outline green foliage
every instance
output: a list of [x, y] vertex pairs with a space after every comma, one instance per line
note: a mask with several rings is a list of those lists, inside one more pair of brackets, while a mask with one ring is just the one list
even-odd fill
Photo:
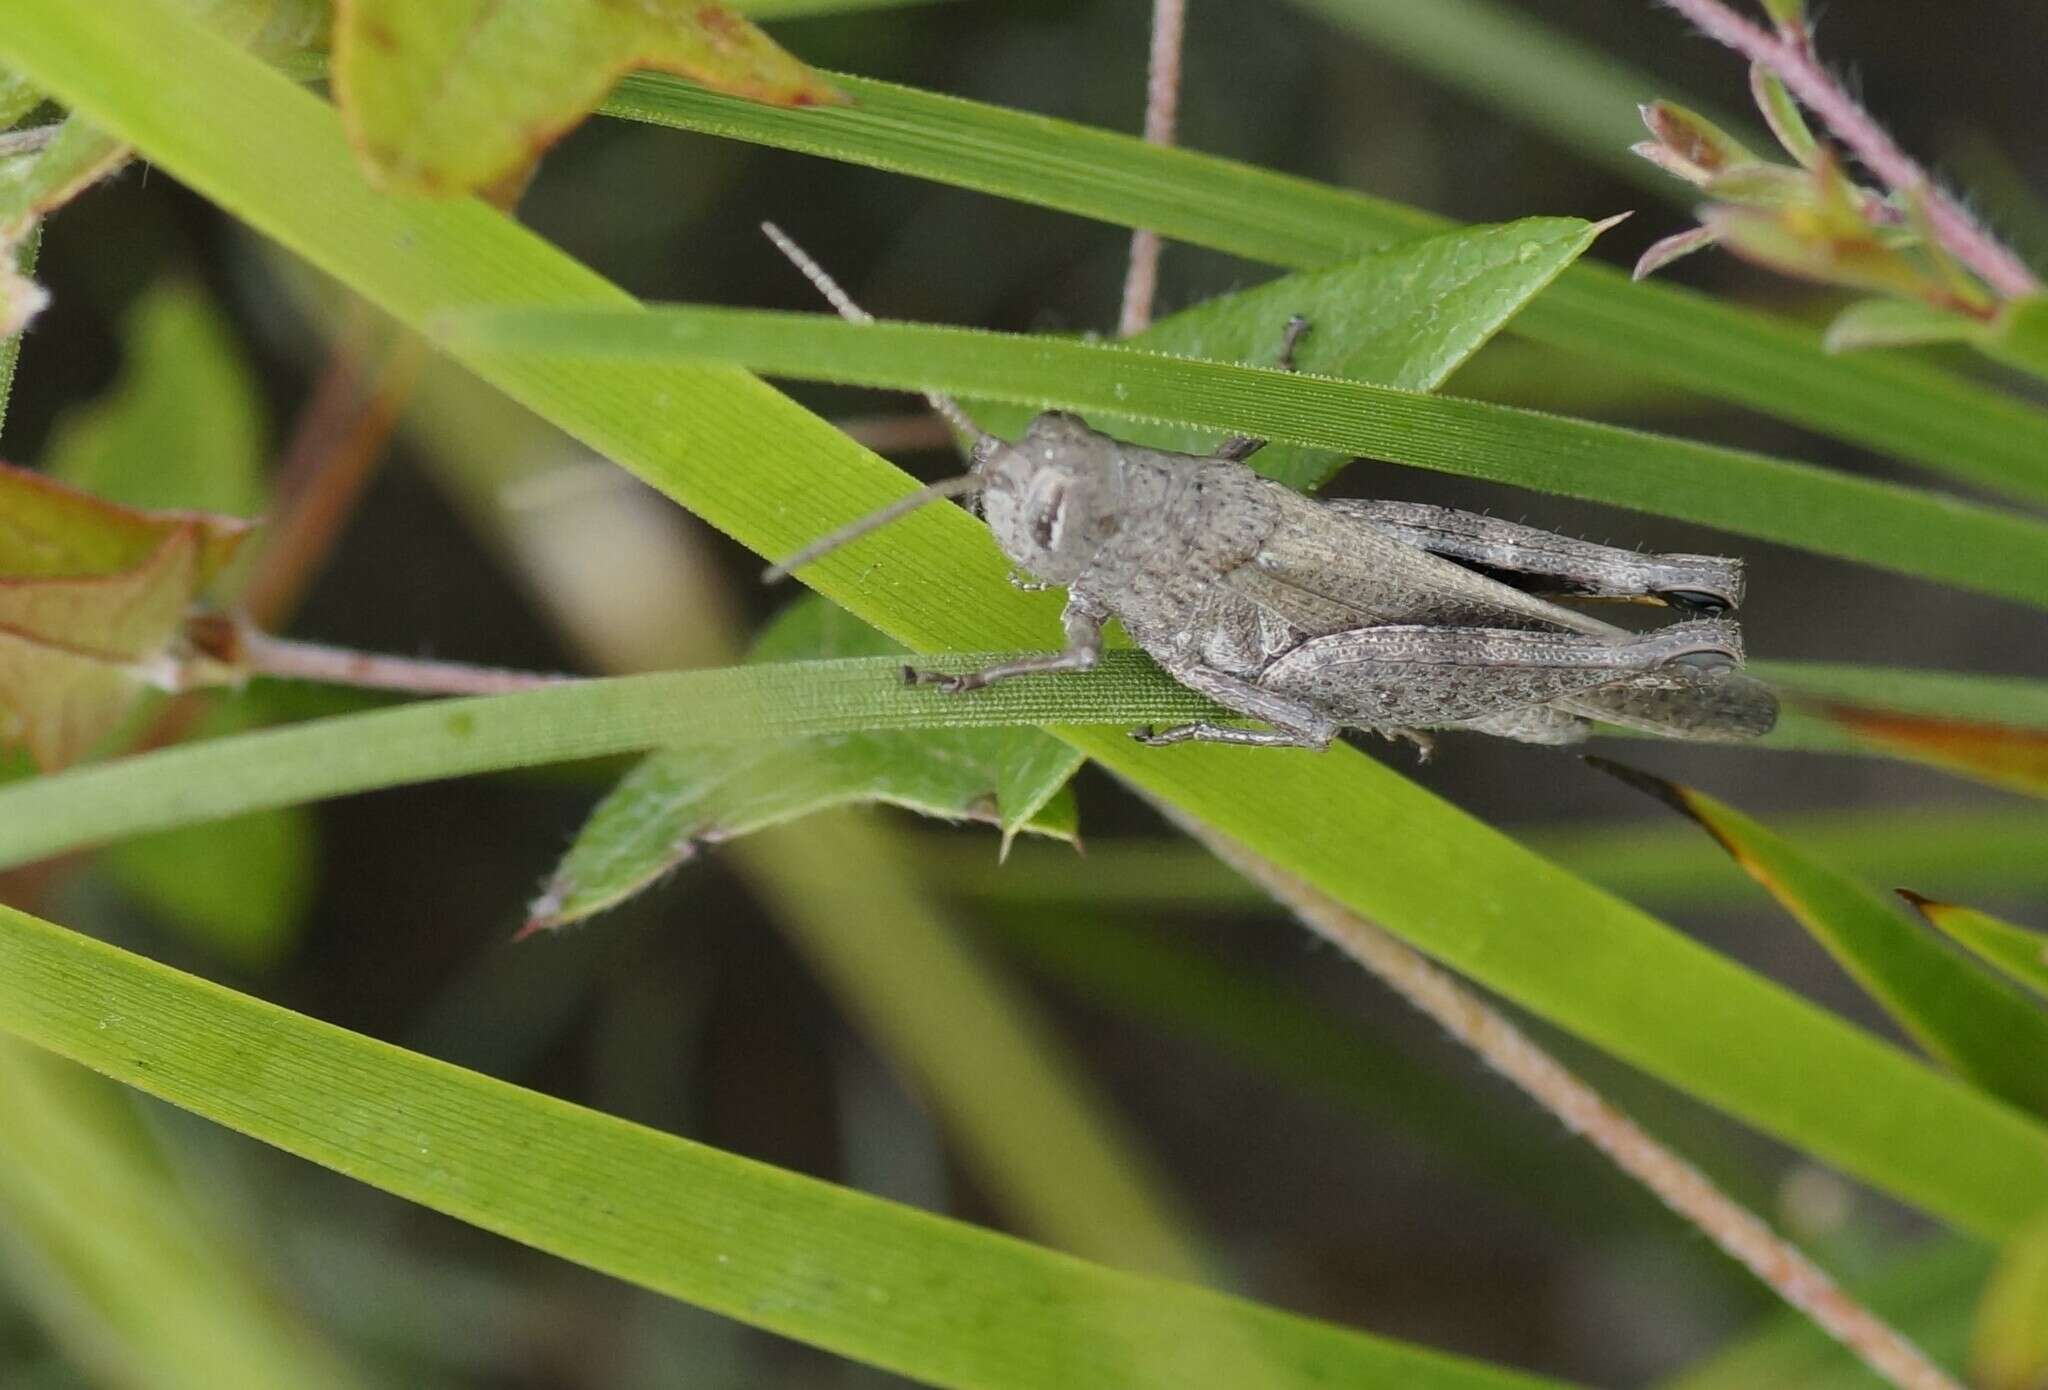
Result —
[[1773, 895], [1888, 1012], [1921, 1047], [1982, 1088], [2030, 1111], [2048, 1115], [2048, 1015], [2007, 982], [1951, 951], [1907, 922], [1873, 891], [1731, 807], [1696, 790], [1601, 760], [1601, 766], [1687, 815], [1715, 838], [1741, 868]]
[[937, 1385], [998, 1387], [1127, 1387], [1134, 1376], [1190, 1387], [1400, 1384], [1424, 1390], [1530, 1390], [1553, 1384], [1281, 1313], [1217, 1293], [1107, 1269], [682, 1140], [478, 1075], [280, 1009], [0, 907], [0, 1028], [284, 1149], [440, 1211], [640, 1285]]
[[[530, 928], [554, 928], [578, 921], [638, 893], [707, 844], [732, 839], [836, 805], [877, 801], [952, 820], [974, 819], [996, 823], [1008, 837], [1024, 829], [1073, 841], [1077, 817], [1066, 783], [1080, 761], [1072, 750], [1037, 730], [981, 728], [890, 733], [852, 732], [794, 742], [753, 741], [662, 750], [636, 766], [593, 812], [533, 907]], [[751, 656], [758, 663], [902, 656], [905, 650], [814, 595], [792, 605], [762, 633]]]
[[1902, 890], [1905, 896], [1936, 927], [1989, 964], [2042, 995], [2048, 998], [2048, 936], [1957, 904], [1936, 902]]
[[1970, 1359], [1976, 1384], [1984, 1390], [2035, 1390], [2048, 1380], [2048, 1219], [2032, 1224], [2007, 1244], [1988, 1282], [1978, 1312]]
[[397, 190], [442, 194], [473, 191], [518, 173], [594, 107], [623, 72], [637, 68], [666, 70], [756, 100], [804, 106], [841, 99], [836, 92], [726, 7], [671, 0], [625, 5], [595, 0], [466, 0], [422, 6], [403, 0], [342, 0], [334, 37], [335, 89], [353, 140], [373, 178]]

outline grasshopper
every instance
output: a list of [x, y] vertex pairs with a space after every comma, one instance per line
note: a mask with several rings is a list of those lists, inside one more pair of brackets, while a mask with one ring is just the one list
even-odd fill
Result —
[[[771, 581], [933, 500], [973, 494], [998, 546], [1035, 587], [1065, 587], [1064, 647], [958, 676], [905, 669], [905, 679], [961, 693], [1020, 675], [1089, 670], [1099, 662], [1110, 617], [1173, 678], [1265, 728], [1206, 722], [1132, 731], [1140, 742], [1326, 748], [1343, 727], [1410, 739], [1428, 754], [1427, 730], [1470, 730], [1543, 745], [1580, 742], [1597, 720], [1678, 739], [1733, 742], [1771, 730], [1778, 705], [1769, 687], [1743, 673], [1740, 627], [1725, 615], [1743, 596], [1739, 560], [1614, 549], [1452, 508], [1385, 501], [1317, 500], [1259, 475], [1245, 463], [1265, 441], [1233, 436], [1207, 457], [1120, 442], [1064, 411], [1039, 414], [1015, 443], [989, 435], [948, 397], [926, 392], [934, 408], [972, 442], [970, 472], [938, 482], [819, 540], [765, 574]], [[1692, 615], [1663, 628], [1633, 633], [1566, 606], [1557, 599], [1657, 603]], [[762, 229], [845, 318], [873, 321], [820, 267], [772, 223]], [[1285, 331], [1279, 363], [1291, 371], [1294, 345], [1309, 326], [1297, 317]]]

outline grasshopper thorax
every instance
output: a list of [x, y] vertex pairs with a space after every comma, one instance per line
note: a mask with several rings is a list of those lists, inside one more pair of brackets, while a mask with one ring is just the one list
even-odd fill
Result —
[[1124, 470], [1118, 444], [1069, 413], [1045, 412], [1034, 418], [1021, 439], [1013, 443], [990, 439], [980, 461], [983, 513], [997, 542], [1008, 558], [1039, 580], [1067, 585], [1085, 573], [1104, 544], [1117, 533], [1124, 503]]

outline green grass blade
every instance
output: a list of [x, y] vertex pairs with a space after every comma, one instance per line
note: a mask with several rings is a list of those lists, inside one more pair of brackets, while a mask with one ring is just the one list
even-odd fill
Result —
[[170, 1390], [345, 1390], [362, 1383], [264, 1284], [257, 1265], [179, 1185], [124, 1094], [80, 1069], [8, 1038], [0, 1038], [0, 1088], [7, 1120], [0, 1128], [0, 1240], [21, 1288], [73, 1365], [93, 1372], [100, 1383]]
[[2048, 936], [1962, 905], [1928, 900], [1917, 893], [1903, 893], [1931, 924], [1994, 968], [2048, 998]]
[[[823, 111], [787, 112], [725, 98], [672, 79], [643, 74], [625, 80], [602, 110], [611, 114], [867, 165], [1124, 225], [1152, 227], [1170, 238], [1289, 268], [1322, 268], [1384, 245], [1446, 228], [1448, 221], [1418, 209], [1107, 131], [858, 78], [832, 76], [855, 104]], [[1514, 323], [1515, 332], [1757, 410], [1977, 484], [2035, 499], [2048, 498], [2048, 413], [1898, 354], [1826, 355], [1816, 329], [1723, 304], [1673, 285], [1631, 282], [1624, 272], [1583, 264], [1568, 271]]]
[[[2048, 812], [2028, 807], [1978, 809], [1932, 806], [1780, 816], [1774, 823], [1784, 836], [1863, 881], [1911, 883], [1949, 895], [2048, 891]], [[921, 861], [946, 889], [966, 900], [1013, 908], [1238, 908], [1267, 901], [1259, 891], [1197, 847], [1175, 841], [1097, 839], [1078, 863], [1069, 851], [1019, 844], [998, 875], [989, 873], [984, 849], [931, 835], [920, 848]], [[1757, 902], [1755, 886], [1730, 867], [1725, 853], [1687, 824], [1630, 820], [1623, 822], [1515, 828], [1518, 840], [1609, 891], [1637, 902], [1701, 910]]]
[[1634, 769], [1600, 760], [1603, 769], [1692, 819], [1781, 904], [1920, 1047], [1990, 1093], [2033, 1112], [2048, 1116], [2048, 1017], [2013, 984], [1941, 944], [1934, 935], [1909, 922], [1873, 890], [1718, 799]]
[[[1769, 149], [1772, 143], [1751, 118], [1736, 119], [1671, 88], [1669, 82], [1594, 50], [1590, 45], [1499, 0], [1430, 0], [1425, 5], [1403, 0], [1294, 0], [1294, 4], [1465, 94], [1561, 141], [1578, 154], [1690, 213], [1698, 198], [1696, 191], [1628, 152], [1630, 145], [1644, 137], [1637, 106], [1659, 96], [1680, 101], [1755, 150]], [[1731, 60], [1729, 74], [1740, 73]]]
[[729, 850], [743, 876], [761, 892], [802, 951], [885, 1054], [897, 1060], [946, 1124], [980, 1179], [1026, 1233], [1065, 1251], [1118, 1268], [1201, 1282], [1210, 1264], [1189, 1234], [1191, 1217], [1168, 1198], [1166, 1185], [1055, 1033], [916, 885], [916, 868], [902, 841], [873, 819], [840, 810], [748, 837]]
[[7, 909], [0, 909], [0, 1030], [396, 1195], [639, 1285], [933, 1384], [994, 1387], [1125, 1387], [1137, 1379], [1189, 1387], [1395, 1385], [1423, 1390], [1497, 1390], [1553, 1384], [1294, 1317], [1222, 1295], [1112, 1270], [746, 1160], [488, 1078], [277, 1008]]
[[[2048, 1132], [1594, 889], [1352, 750], [1297, 754], [1206, 746], [1139, 749], [1121, 731], [1060, 726], [1055, 732], [1092, 757], [1500, 993], [1624, 1059], [1962, 1227], [1999, 1237], [2048, 1201]], [[449, 313], [493, 305], [618, 307], [624, 294], [480, 204], [375, 198], [361, 183], [332, 114], [311, 95], [171, 13], [162, 0], [106, 0], [87, 8], [55, 0], [13, 0], [0, 57], [138, 145], [151, 160], [416, 328]], [[787, 554], [808, 538], [909, 491], [909, 479], [741, 373], [472, 355], [464, 363], [538, 414], [621, 463], [759, 553]], [[914, 650], [1043, 647], [1057, 628], [1052, 600], [1014, 592], [984, 530], [961, 510], [928, 508], [894, 526], [884, 554], [853, 547], [806, 570], [806, 582]]]
[[[0, 429], [4, 429], [4, 424], [18, 366], [23, 334], [18, 333], [0, 340]], [[17, 268], [22, 276], [32, 276], [36, 267], [41, 239], [41, 227], [38, 223], [13, 251]]]
[[[1068, 676], [1005, 682], [992, 699], [964, 701], [900, 681], [901, 661], [886, 657], [589, 680], [520, 694], [423, 702], [166, 749], [0, 787], [0, 865], [11, 865], [137, 833], [389, 786], [659, 747], [736, 743], [888, 729], [996, 727], [1102, 720], [1117, 727], [1215, 716], [1217, 708], [1164, 676], [1141, 653], [1113, 653], [1078, 685]], [[965, 653], [925, 663], [939, 669], [976, 670], [988, 656]]]
[[459, 350], [518, 352], [542, 361], [574, 357], [642, 363], [732, 362], [766, 372], [868, 386], [931, 389], [1024, 405], [1079, 410], [1107, 429], [1112, 418], [1173, 422], [1346, 452], [1645, 510], [2048, 607], [2048, 524], [1950, 497], [1696, 442], [1501, 406], [1253, 367], [1164, 356], [1120, 346], [898, 323], [853, 324], [829, 316], [666, 306], [648, 311], [506, 310], [448, 319], [441, 337]]

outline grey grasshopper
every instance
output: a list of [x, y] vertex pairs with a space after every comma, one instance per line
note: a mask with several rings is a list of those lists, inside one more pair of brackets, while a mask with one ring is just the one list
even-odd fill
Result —
[[[1778, 705], [1769, 687], [1743, 673], [1740, 626], [1724, 616], [1743, 596], [1737, 559], [1614, 549], [1452, 508], [1396, 502], [1313, 499], [1263, 477], [1244, 463], [1264, 441], [1234, 436], [1209, 457], [1175, 453], [1120, 442], [1064, 412], [1041, 413], [1015, 443], [986, 434], [949, 398], [931, 394], [932, 405], [973, 441], [971, 472], [933, 485], [818, 541], [767, 574], [772, 580], [922, 504], [973, 493], [999, 547], [1032, 581], [1067, 589], [1063, 649], [957, 676], [906, 670], [906, 678], [959, 693], [1022, 674], [1089, 670], [1098, 662], [1109, 617], [1177, 680], [1265, 728], [1203, 722], [1132, 733], [1148, 745], [1193, 741], [1324, 749], [1343, 727], [1430, 744], [1424, 730], [1463, 729], [1545, 745], [1581, 741], [1597, 721], [1680, 739], [1732, 742], [1771, 730]], [[1613, 626], [1553, 599], [1661, 604], [1693, 616], [1643, 633]], [[846, 318], [870, 321], [821, 268], [773, 225], [763, 229]], [[1281, 366], [1308, 325], [1297, 318], [1287, 326]]]

